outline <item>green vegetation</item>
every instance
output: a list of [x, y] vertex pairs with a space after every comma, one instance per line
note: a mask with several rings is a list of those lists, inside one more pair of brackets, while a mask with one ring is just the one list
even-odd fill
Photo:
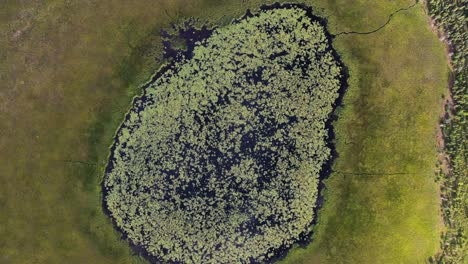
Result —
[[212, 36], [195, 47], [193, 58], [176, 63], [145, 90], [144, 99], [138, 99], [117, 135], [109, 172], [105, 180], [106, 204], [118, 227], [122, 229], [132, 242], [165, 261], [188, 263], [241, 263], [273, 257], [277, 249], [288, 246], [310, 232], [316, 198], [319, 172], [331, 152], [326, 144], [327, 133], [325, 125], [341, 85], [340, 68], [334, 58], [322, 26], [308, 17], [305, 10], [297, 8], [280, 8], [260, 13], [215, 31]]
[[[0, 11], [0, 235], [0, 263], [132, 263], [141, 261], [120, 238], [101, 208], [100, 185], [114, 135], [134, 95], [142, 92], [138, 87], [160, 66], [162, 55], [160, 30], [186, 17], [196, 17], [216, 25], [224, 25], [244, 14], [247, 8], [254, 10], [260, 5], [272, 1], [248, 0], [215, 0], [61, 1], [22, 1], [2, 0]], [[443, 46], [431, 32], [421, 5], [406, 11], [400, 12], [382, 29], [370, 35], [339, 35], [333, 44], [350, 70], [350, 83], [336, 127], [338, 156], [333, 174], [327, 182], [326, 201], [317, 226], [313, 243], [305, 249], [294, 250], [285, 261], [293, 263], [422, 263], [438, 249], [439, 230], [437, 186], [432, 181], [435, 152], [435, 130], [447, 73]], [[334, 34], [345, 31], [371, 31], [383, 24], [391, 13], [413, 3], [407, 0], [384, 1], [366, 0], [313, 0], [304, 2], [329, 19], [329, 29]], [[365, 175], [361, 173], [410, 173], [390, 175]]]
[[449, 157], [448, 163], [449, 168], [445, 168], [443, 163], [440, 172], [440, 180], [442, 184], [442, 191], [443, 201], [442, 206], [445, 223], [447, 229], [442, 236], [441, 247], [442, 251], [435, 256], [434, 263], [466, 263], [468, 259], [468, 219], [467, 215], [468, 205], [468, 170], [467, 152], [468, 146], [468, 124], [467, 120], [468, 106], [468, 27], [467, 23], [468, 1], [429, 0], [427, 3], [430, 14], [434, 19], [436, 24], [444, 34], [445, 39], [449, 44], [453, 81], [451, 89], [452, 95], [451, 100], [447, 100], [446, 113], [441, 125], [445, 142], [445, 150]]

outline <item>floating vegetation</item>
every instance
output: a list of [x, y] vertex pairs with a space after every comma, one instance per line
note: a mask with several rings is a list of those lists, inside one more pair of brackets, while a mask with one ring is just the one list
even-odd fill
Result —
[[149, 254], [165, 262], [200, 263], [240, 263], [262, 261], [274, 256], [278, 249], [288, 247], [310, 232], [314, 214], [319, 174], [330, 153], [327, 143], [326, 123], [331, 113], [341, 85], [341, 66], [334, 56], [324, 27], [302, 8], [290, 6], [266, 10], [214, 31], [210, 37], [195, 44], [192, 57], [178, 60], [147, 87], [143, 96], [135, 100], [132, 108], [116, 136], [104, 183], [105, 205], [116, 225], [135, 246], [142, 248]]

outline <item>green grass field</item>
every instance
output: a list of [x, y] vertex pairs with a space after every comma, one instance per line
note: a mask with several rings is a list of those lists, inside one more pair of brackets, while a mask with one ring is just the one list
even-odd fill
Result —
[[[114, 1], [106, 3], [95, 1], [1, 2], [0, 10], [0, 263], [136, 263], [145, 261], [134, 255], [101, 210], [100, 184], [112, 138], [130, 104], [132, 97], [140, 92], [139, 87], [161, 63], [160, 29], [182, 17], [193, 16], [207, 20], [214, 24], [224, 24], [263, 1], [161, 0], [157, 1]], [[386, 27], [376, 33], [367, 35], [339, 35], [333, 43], [350, 71], [349, 87], [336, 125], [338, 158], [335, 162], [334, 172], [327, 182], [326, 202], [320, 216], [313, 243], [305, 249], [295, 249], [284, 261], [290, 263], [421, 263], [437, 251], [440, 226], [437, 187], [432, 179], [436, 156], [436, 128], [438, 115], [441, 110], [441, 95], [445, 93], [447, 71], [443, 47], [431, 30], [420, 4], [408, 11], [398, 13]], [[310, 2], [329, 19], [331, 32], [372, 30], [386, 21], [389, 14], [402, 7], [410, 5], [410, 1], [323, 0]]]

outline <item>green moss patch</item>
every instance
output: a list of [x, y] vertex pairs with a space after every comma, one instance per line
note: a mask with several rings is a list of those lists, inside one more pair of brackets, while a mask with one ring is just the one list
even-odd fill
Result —
[[335, 59], [323, 26], [298, 6], [266, 10], [214, 31], [211, 37], [196, 44], [191, 57], [176, 62], [147, 87], [143, 96], [137, 99], [117, 134], [104, 183], [105, 205], [117, 226], [133, 244], [143, 249], [150, 255], [165, 261], [192, 263], [228, 263], [260, 261], [273, 257], [278, 249], [288, 247], [310, 231], [314, 215], [319, 174], [330, 153], [326, 140], [328, 132], [325, 125], [331, 113], [341, 85], [341, 68]]

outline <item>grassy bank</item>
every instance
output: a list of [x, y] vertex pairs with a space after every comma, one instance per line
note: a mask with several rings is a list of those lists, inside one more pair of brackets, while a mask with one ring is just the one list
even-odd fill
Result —
[[[52, 1], [43, 4], [7, 1], [1, 10], [0, 73], [0, 263], [129, 263], [143, 261], [132, 253], [113, 228], [101, 210], [100, 183], [113, 135], [139, 86], [160, 65], [161, 51], [159, 30], [182, 16], [202, 17], [216, 24], [227, 23], [261, 1], [166, 1], [114, 1], [105, 4], [92, 1], [71, 3]], [[440, 95], [444, 92], [446, 71], [442, 46], [431, 31], [419, 5], [409, 11], [400, 13], [381, 31], [368, 35], [341, 35], [333, 42], [350, 70], [350, 85], [337, 125], [337, 149], [340, 155], [335, 164], [335, 172], [327, 182], [327, 201], [321, 215], [315, 242], [306, 249], [293, 251], [285, 261], [292, 263], [330, 262], [335, 263], [408, 263], [421, 262], [436, 251], [439, 233], [437, 192], [432, 179], [435, 156], [435, 127], [440, 107]], [[411, 3], [407, 1], [363, 1], [325, 0], [311, 3], [324, 9], [320, 12], [328, 17], [332, 33], [343, 31], [368, 31], [385, 22], [390, 13]]]

